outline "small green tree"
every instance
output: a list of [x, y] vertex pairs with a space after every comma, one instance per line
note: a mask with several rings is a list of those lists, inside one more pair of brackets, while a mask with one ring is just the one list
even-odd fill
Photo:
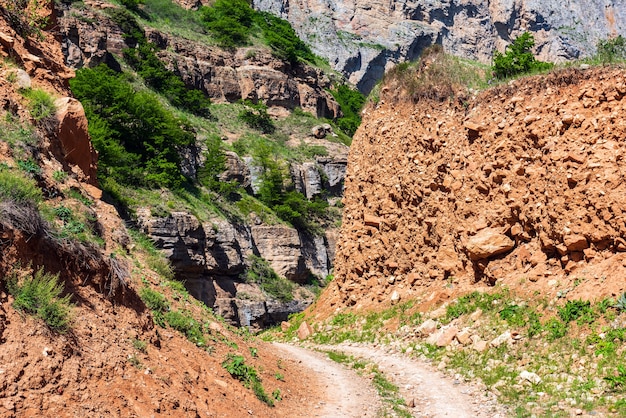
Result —
[[617, 61], [626, 59], [626, 39], [620, 35], [614, 38], [603, 40], [599, 40], [597, 44], [597, 57], [604, 63], [611, 63]]
[[361, 122], [360, 112], [365, 102], [365, 96], [357, 90], [352, 89], [346, 85], [340, 85], [335, 90], [331, 90], [331, 93], [340, 106], [343, 116], [337, 120], [337, 124], [342, 131], [351, 136], [355, 133]]
[[534, 71], [538, 71], [551, 68], [552, 64], [536, 60], [531, 50], [535, 44], [533, 35], [528, 32], [525, 32], [514, 40], [506, 49], [504, 55], [496, 50], [493, 57], [493, 65], [492, 69], [495, 76], [501, 79], [527, 73]]

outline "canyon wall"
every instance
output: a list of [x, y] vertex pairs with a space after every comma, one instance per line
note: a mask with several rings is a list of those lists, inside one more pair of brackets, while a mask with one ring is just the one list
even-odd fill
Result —
[[391, 0], [386, 2], [357, 0], [253, 0], [254, 7], [280, 16], [290, 21], [300, 37], [308, 43], [316, 54], [328, 59], [332, 67], [341, 72], [363, 92], [367, 94], [381, 78], [385, 71], [396, 63], [416, 59], [424, 48], [435, 43], [443, 45], [445, 51], [454, 55], [489, 63], [495, 49], [503, 51], [506, 45], [525, 31], [533, 32], [536, 42], [536, 52], [540, 60], [561, 62], [584, 57], [593, 53], [598, 40], [621, 34], [626, 36], [626, 9], [620, 1], [589, 1], [545, 2], [529, 0], [502, 0], [486, 2], [471, 0], [421, 1], [413, 0]]

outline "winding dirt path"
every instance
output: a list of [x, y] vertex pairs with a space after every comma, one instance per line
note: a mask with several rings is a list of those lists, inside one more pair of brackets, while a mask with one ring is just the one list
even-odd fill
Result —
[[[477, 388], [443, 374], [431, 365], [396, 352], [366, 346], [342, 345], [331, 346], [313, 346], [315, 350], [341, 352], [376, 364], [385, 377], [399, 387], [401, 396], [413, 407], [410, 411], [414, 417], [479, 418], [502, 418], [508, 416], [506, 410], [492, 396], [488, 396]], [[381, 401], [369, 382], [352, 371], [330, 360], [323, 354], [290, 345], [274, 343], [274, 345], [288, 357], [295, 359], [301, 362], [298, 366], [315, 373], [326, 389], [325, 401], [320, 403], [318, 412], [310, 410], [308, 416], [333, 418], [372, 417], [381, 409]]]
[[306, 369], [315, 374], [318, 381], [318, 388], [312, 388], [312, 393], [317, 392], [322, 394], [323, 398], [316, 401], [313, 407], [308, 406], [301, 411], [294, 411], [293, 417], [346, 418], [376, 417], [378, 412], [381, 408], [381, 402], [375, 390], [367, 380], [356, 373], [329, 359], [325, 354], [282, 343], [273, 343], [281, 355], [296, 362], [298, 367]]
[[410, 358], [403, 354], [365, 346], [342, 345], [333, 346], [316, 346], [317, 349], [326, 351], [331, 350], [340, 352], [370, 361], [378, 365], [380, 371], [392, 382], [399, 387], [400, 393], [407, 403], [412, 401], [415, 405], [412, 412], [415, 417], [496, 418], [502, 418], [508, 415], [503, 407], [492, 397], [486, 395], [474, 387], [443, 374], [431, 365], [415, 359]]

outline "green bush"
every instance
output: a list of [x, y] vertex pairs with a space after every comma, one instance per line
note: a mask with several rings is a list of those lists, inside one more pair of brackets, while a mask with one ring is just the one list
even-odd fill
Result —
[[28, 89], [22, 90], [22, 94], [28, 99], [28, 108], [32, 118], [37, 122], [55, 115], [56, 109], [53, 98], [45, 91], [37, 89]]
[[603, 40], [599, 40], [597, 44], [597, 50], [596, 57], [604, 63], [610, 63], [626, 59], [626, 39], [621, 35], [614, 38]]
[[144, 1], [142, 0], [120, 0], [120, 3], [125, 7], [130, 10], [137, 11], [139, 10], [139, 5], [144, 3]]
[[19, 283], [16, 271], [8, 278], [8, 289], [15, 299], [13, 303], [15, 309], [29, 313], [43, 320], [49, 328], [57, 332], [63, 333], [67, 331], [70, 325], [71, 319], [72, 304], [70, 302], [70, 295], [62, 296], [63, 290], [63, 285], [59, 282], [58, 275], [46, 273], [43, 269], [39, 269], [32, 275], [25, 278]]
[[493, 72], [496, 77], [501, 79], [511, 77], [536, 71], [540, 71], [550, 69], [553, 65], [549, 63], [538, 61], [530, 51], [534, 45], [534, 36], [528, 32], [526, 32], [514, 40], [506, 49], [504, 55], [496, 50], [493, 57]]
[[231, 375], [233, 377], [241, 381], [246, 388], [251, 386], [257, 398], [270, 406], [274, 406], [274, 402], [272, 398], [267, 395], [261, 383], [261, 379], [258, 375], [254, 367], [246, 364], [244, 356], [238, 355], [228, 354], [222, 365]]
[[119, 8], [107, 8], [107, 12], [115, 24], [119, 26], [127, 43], [134, 44], [141, 42], [146, 42], [145, 34], [143, 30], [132, 13], [125, 9]]
[[294, 284], [288, 280], [279, 276], [272, 268], [266, 260], [258, 256], [250, 255], [248, 258], [248, 265], [242, 279], [248, 283], [257, 283], [263, 291], [272, 297], [285, 302], [293, 300], [293, 296]]
[[288, 21], [275, 16], [267, 12], [256, 12], [254, 18], [255, 23], [260, 27], [265, 40], [272, 50], [274, 55], [295, 65], [299, 59], [302, 59], [311, 62], [315, 61], [315, 57], [308, 46], [299, 38], [293, 28]]
[[220, 46], [227, 48], [246, 45], [248, 42], [253, 22], [254, 12], [246, 0], [216, 0], [214, 4], [210, 7], [202, 7], [200, 11], [204, 22], [217, 41]]
[[41, 201], [43, 197], [41, 191], [32, 180], [16, 172], [8, 170], [0, 170], [0, 200], [8, 201], [12, 201], [19, 204], [35, 204]]
[[187, 180], [181, 175], [179, 150], [194, 143], [195, 139], [190, 127], [183, 121], [177, 118], [158, 101], [152, 94], [134, 89], [123, 75], [116, 73], [103, 64], [93, 69], [80, 69], [70, 83], [73, 93], [83, 103], [89, 122], [89, 130], [94, 146], [99, 151], [99, 175], [103, 180], [110, 176], [119, 185], [135, 186], [180, 188]]
[[245, 100], [243, 103], [245, 107], [239, 114], [238, 118], [247, 124], [251, 128], [256, 129], [266, 134], [271, 134], [276, 130], [273, 122], [267, 112], [267, 106], [261, 102], [255, 103], [249, 100]]
[[286, 168], [280, 165], [277, 157], [269, 144], [260, 142], [255, 146], [253, 158], [263, 169], [258, 195], [259, 200], [272, 209], [278, 217], [301, 229], [314, 229], [311, 218], [324, 216], [329, 203], [318, 197], [310, 201], [300, 192], [293, 190], [292, 185], [286, 184], [287, 173]]
[[361, 122], [360, 112], [365, 102], [365, 97], [358, 90], [354, 90], [345, 85], [341, 85], [331, 91], [331, 93], [340, 106], [343, 116], [338, 119], [337, 122], [338, 127], [348, 135], [353, 136]]
[[159, 312], [166, 312], [169, 308], [169, 303], [165, 296], [158, 292], [153, 290], [148, 287], [144, 287], [139, 291], [139, 296], [149, 309]]
[[566, 305], [558, 309], [558, 313], [563, 322], [568, 323], [575, 320], [579, 321], [581, 323], [590, 323], [595, 319], [594, 314], [589, 301], [576, 300], [566, 301]]

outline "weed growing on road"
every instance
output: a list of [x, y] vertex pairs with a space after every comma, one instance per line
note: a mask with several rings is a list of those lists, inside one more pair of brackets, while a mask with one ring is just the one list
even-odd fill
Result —
[[381, 416], [391, 416], [403, 418], [408, 418], [413, 417], [407, 409], [405, 400], [399, 395], [399, 388], [387, 379], [382, 372], [379, 371], [377, 365], [353, 357], [342, 352], [330, 351], [326, 352], [330, 359], [338, 363], [343, 364], [355, 370], [361, 375], [370, 377], [374, 386], [384, 404], [384, 409]]

